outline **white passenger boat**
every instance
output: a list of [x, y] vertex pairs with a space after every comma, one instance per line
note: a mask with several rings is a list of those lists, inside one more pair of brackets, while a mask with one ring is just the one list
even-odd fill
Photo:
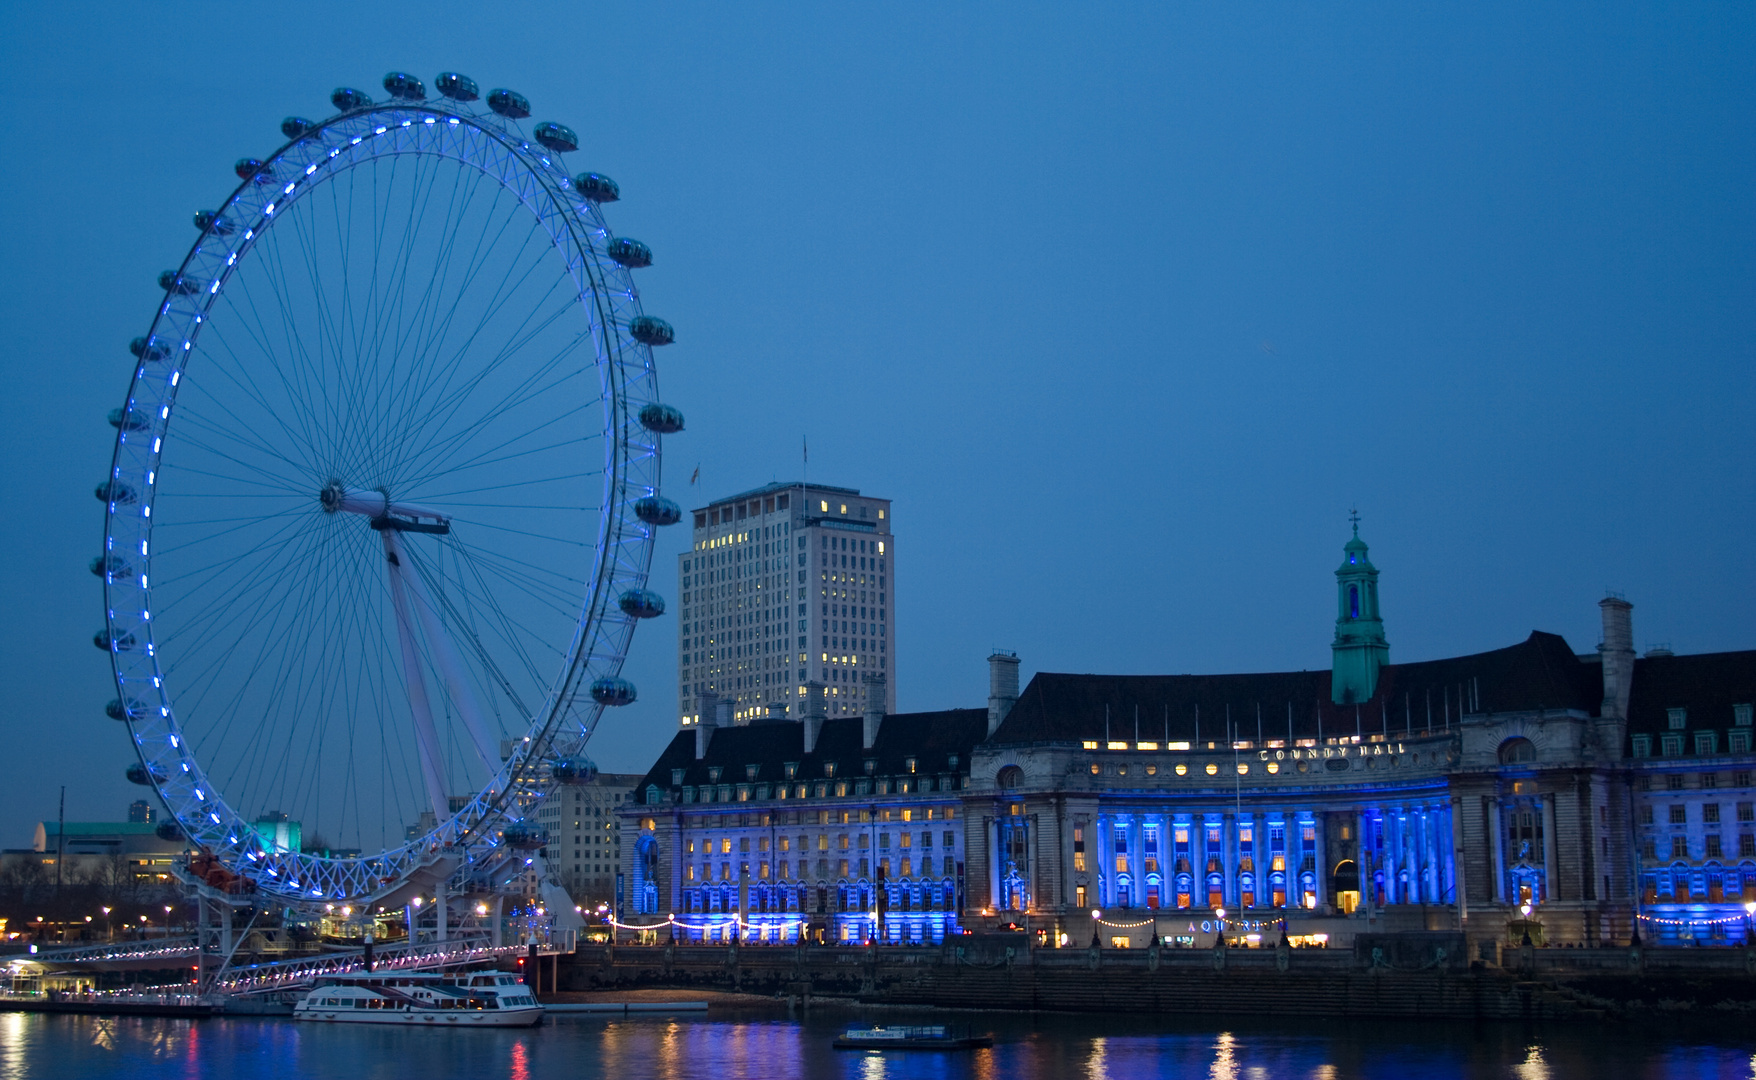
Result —
[[541, 1022], [544, 1011], [530, 990], [517, 976], [498, 972], [468, 972], [452, 974], [405, 972], [376, 972], [325, 976], [294, 1008], [294, 1019], [320, 1022], [396, 1024], [408, 1026], [487, 1027], [532, 1026]]

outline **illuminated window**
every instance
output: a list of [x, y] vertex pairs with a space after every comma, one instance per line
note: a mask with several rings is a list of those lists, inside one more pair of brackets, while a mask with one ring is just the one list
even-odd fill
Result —
[[1186, 763], [1178, 763], [1174, 770], [1177, 776], [1183, 776], [1187, 775], [1188, 767]]
[[1205, 766], [1205, 772], [1210, 776], [1217, 775], [1218, 767], [1216, 763], [1210, 762]]
[[1158, 748], [1158, 742], [1146, 741], [1148, 742], [1137, 742], [1136, 749], [1144, 751], [1156, 751]]

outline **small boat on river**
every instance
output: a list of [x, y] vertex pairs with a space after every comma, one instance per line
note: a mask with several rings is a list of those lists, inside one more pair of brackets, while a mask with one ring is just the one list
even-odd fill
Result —
[[294, 1008], [295, 1020], [334, 1023], [363, 1023], [458, 1027], [531, 1027], [541, 1022], [545, 1011], [518, 976], [496, 972], [469, 972], [458, 974], [411, 972], [343, 973], [323, 977]]
[[929, 1026], [891, 1026], [849, 1027], [833, 1043], [835, 1049], [891, 1050], [954, 1050], [992, 1047], [994, 1041], [991, 1035], [972, 1035], [966, 1027], [961, 1033], [943, 1025]]

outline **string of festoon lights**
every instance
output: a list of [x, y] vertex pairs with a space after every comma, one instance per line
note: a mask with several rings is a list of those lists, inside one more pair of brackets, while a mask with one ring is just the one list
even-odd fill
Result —
[[1696, 918], [1674, 919], [1641, 913], [1636, 917], [1643, 921], [1660, 925], [1673, 926], [1719, 925], [1730, 925], [1744, 922], [1750, 917], [1746, 915], [1729, 916], [1718, 918]]
[[[1270, 920], [1250, 920], [1227, 916], [1225, 909], [1219, 908], [1214, 910], [1211, 917], [1202, 919], [1203, 929], [1207, 930], [1214, 923], [1220, 924], [1222, 928], [1248, 932], [1260, 932], [1286, 926], [1284, 919], [1278, 918]], [[1159, 918], [1151, 918], [1129, 923], [1112, 921], [1103, 918], [1101, 909], [1093, 909], [1092, 914], [1093, 923], [1113, 929], [1128, 930], [1157, 925]], [[1182, 918], [1177, 913], [1161, 917], [1172, 918]]]
[[674, 927], [688, 930], [705, 931], [719, 929], [735, 924], [741, 929], [762, 929], [770, 927], [792, 928], [804, 925], [806, 920], [795, 918], [781, 920], [777, 922], [751, 922], [739, 916], [734, 919], [708, 923], [693, 923], [671, 916], [663, 921], [645, 925], [623, 922], [611, 916], [606, 916], [604, 920], [617, 929], [648, 931], [668, 927]]

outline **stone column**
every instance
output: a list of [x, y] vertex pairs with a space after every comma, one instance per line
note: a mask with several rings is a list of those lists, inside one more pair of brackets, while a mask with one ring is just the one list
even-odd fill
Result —
[[1444, 831], [1441, 835], [1442, 852], [1439, 888], [1441, 902], [1448, 895], [1452, 897], [1458, 908], [1460, 922], [1466, 922], [1468, 917], [1467, 884], [1458, 882], [1456, 869], [1458, 857], [1462, 847], [1462, 818], [1459, 798], [1453, 795], [1444, 811]]
[[1262, 890], [1261, 850], [1262, 846], [1261, 830], [1257, 826], [1254, 814], [1245, 812], [1236, 816], [1237, 839], [1236, 844], [1239, 878], [1237, 905], [1240, 912], [1244, 911], [1243, 886], [1242, 847], [1244, 830], [1248, 829], [1250, 833], [1252, 866], [1249, 872], [1252, 883], [1252, 907], [1260, 905]]
[[1315, 880], [1316, 903], [1319, 910], [1325, 904], [1333, 902], [1328, 892], [1327, 876], [1329, 867], [1329, 855], [1327, 841], [1326, 818], [1322, 812], [1313, 812]]
[[1559, 899], [1557, 864], [1556, 858], [1555, 811], [1554, 794], [1542, 796], [1541, 803], [1541, 810], [1544, 829], [1544, 845], [1543, 849], [1544, 869], [1544, 891], [1543, 902]]
[[1236, 821], [1235, 814], [1225, 812], [1221, 817], [1221, 855], [1222, 893], [1225, 905], [1235, 912], [1239, 906], [1237, 883], [1237, 858]]
[[1492, 894], [1495, 904], [1505, 904], [1507, 900], [1505, 884], [1505, 855], [1504, 848], [1505, 838], [1501, 810], [1498, 797], [1491, 797], [1488, 801], [1488, 826], [1491, 831], [1491, 856], [1489, 868], [1492, 876]]
[[1355, 812], [1356, 860], [1357, 874], [1359, 881], [1361, 909], [1369, 916], [1372, 910], [1374, 897], [1372, 860], [1368, 843], [1368, 820], [1365, 808], [1361, 807]]

